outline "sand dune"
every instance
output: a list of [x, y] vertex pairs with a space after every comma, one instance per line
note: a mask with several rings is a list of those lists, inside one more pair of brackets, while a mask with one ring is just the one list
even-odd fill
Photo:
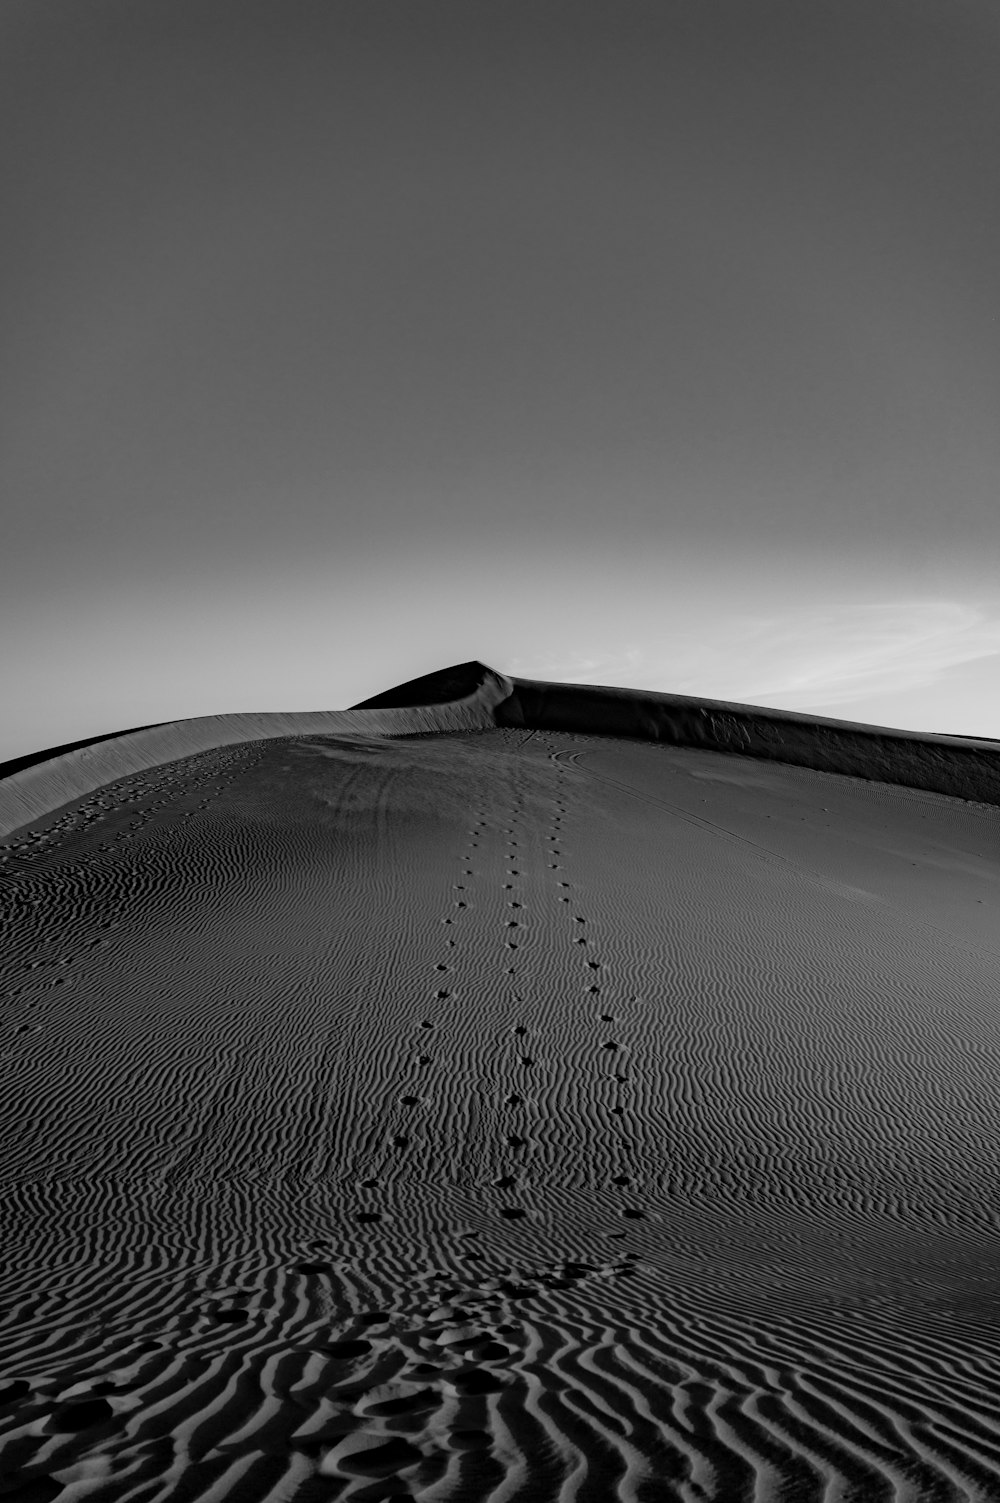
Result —
[[[141, 731], [15, 774], [6, 818], [32, 807], [1, 849], [5, 943], [0, 961], [0, 1495], [26, 1499], [387, 1499], [660, 1503], [1000, 1499], [998, 972], [997, 747], [790, 718], [788, 758], [760, 753], [778, 712], [763, 712], [753, 754], [679, 742], [735, 734], [707, 703], [525, 684], [468, 664], [328, 717], [227, 717]], [[852, 776], [801, 764], [806, 756], [871, 758]], [[961, 796], [902, 784], [953, 770]]]

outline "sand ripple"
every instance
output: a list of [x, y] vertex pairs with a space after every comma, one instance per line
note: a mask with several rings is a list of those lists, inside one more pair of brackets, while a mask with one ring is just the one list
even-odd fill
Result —
[[657, 1503], [1000, 1499], [1000, 1297], [997, 1288], [997, 810], [916, 791], [688, 749], [512, 727], [416, 736], [301, 735], [223, 745], [108, 781], [5, 846], [0, 1010], [0, 1491], [21, 1499], [387, 1499]]

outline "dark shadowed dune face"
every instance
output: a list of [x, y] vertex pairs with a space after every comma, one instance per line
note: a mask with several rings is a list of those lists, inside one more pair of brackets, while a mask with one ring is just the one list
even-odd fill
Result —
[[472, 694], [480, 687], [490, 670], [482, 663], [470, 661], [408, 681], [358, 704], [353, 709], [389, 708], [436, 705], [462, 699]]
[[128, 773], [55, 812], [0, 848], [5, 943], [0, 952], [0, 1496], [286, 1503], [403, 1497], [474, 1503], [733, 1503], [1000, 1500], [1000, 1288], [998, 1282], [1000, 811], [981, 803], [719, 751], [524, 726], [381, 738], [354, 731], [242, 741]]

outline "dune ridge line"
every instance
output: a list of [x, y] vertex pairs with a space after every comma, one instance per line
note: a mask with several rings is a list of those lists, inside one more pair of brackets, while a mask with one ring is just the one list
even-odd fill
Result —
[[90, 741], [0, 778], [0, 836], [8, 834], [111, 781], [185, 756], [227, 745], [295, 734], [358, 735], [390, 737], [506, 727], [630, 738], [735, 754], [930, 791], [977, 802], [1000, 805], [1000, 746], [991, 739], [906, 731], [713, 699], [595, 685], [568, 684], [511, 677], [474, 660], [408, 681], [345, 710], [224, 714], [169, 722]]

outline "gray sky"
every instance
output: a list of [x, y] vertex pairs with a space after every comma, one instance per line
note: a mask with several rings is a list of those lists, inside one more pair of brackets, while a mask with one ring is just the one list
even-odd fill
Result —
[[0, 0], [0, 487], [4, 540], [0, 585], [4, 713], [0, 757], [143, 722], [241, 710], [338, 708], [416, 674], [474, 656], [514, 673], [727, 697], [895, 725], [1000, 736], [1000, 9], [977, 0], [606, 0], [349, 0], [58, 0]]

